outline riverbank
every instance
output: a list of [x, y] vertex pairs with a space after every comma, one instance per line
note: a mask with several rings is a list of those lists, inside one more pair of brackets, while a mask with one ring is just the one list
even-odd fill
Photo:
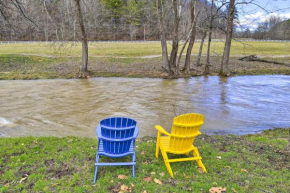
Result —
[[[0, 80], [27, 79], [46, 79], [63, 78], [68, 79], [76, 77], [81, 63], [81, 44], [69, 44], [53, 43], [49, 44], [43, 43], [33, 44], [28, 43], [26, 44], [4, 44], [0, 45]], [[161, 65], [162, 63], [160, 43], [129, 43], [111, 43], [89, 43], [89, 62], [88, 69], [92, 77], [137, 77], [166, 78], [167, 75]], [[267, 60], [290, 63], [289, 47], [290, 43], [272, 42], [246, 42], [242, 43], [233, 41], [229, 66], [232, 75], [283, 74], [290, 75], [290, 66], [268, 63], [240, 61], [240, 57], [254, 54]], [[201, 66], [196, 66], [199, 43], [195, 43], [192, 53], [192, 61], [190, 73], [179, 75], [182, 77], [201, 76], [204, 72], [206, 60], [206, 43], [204, 46]], [[210, 66], [211, 75], [217, 75], [220, 69], [221, 60], [223, 51], [224, 42], [213, 42], [211, 56], [211, 68]], [[182, 57], [180, 65], [183, 67], [185, 57]], [[169, 51], [171, 46], [168, 46]]]
[[[0, 80], [33, 79], [49, 79], [62, 78], [67, 79], [76, 78], [79, 70], [79, 66], [81, 62], [81, 58], [78, 57], [68, 58], [63, 57], [53, 58], [38, 56], [2, 54], [0, 57]], [[167, 75], [161, 67], [162, 60], [161, 57], [147, 58], [126, 58], [102, 57], [98, 58], [90, 57], [88, 69], [92, 77], [133, 77], [166, 78]], [[290, 75], [290, 66], [267, 63], [241, 61], [237, 59], [240, 57], [231, 57], [229, 66], [232, 76], [239, 75], [254, 75], [277, 74]], [[203, 75], [206, 61], [206, 57], [202, 57], [201, 66], [192, 65], [191, 68], [190, 73], [186, 73], [180, 74], [180, 77], [184, 77], [199, 76]], [[221, 56], [213, 56], [211, 59], [210, 75], [217, 75], [220, 69]], [[290, 63], [290, 57], [266, 57], [263, 59], [267, 59], [281, 62]], [[191, 61], [196, 61], [197, 56], [193, 56]], [[182, 58], [181, 64], [184, 62]]]
[[211, 187], [224, 187], [229, 192], [288, 192], [290, 185], [290, 158], [283, 150], [287, 145], [288, 129], [277, 129], [265, 131], [260, 134], [240, 136], [227, 135], [199, 136], [194, 143], [199, 149], [208, 173], [199, 173], [195, 163], [188, 162], [172, 163], [172, 167], [176, 178], [170, 178], [161, 156], [158, 160], [154, 157], [155, 147], [155, 138], [149, 137], [144, 137], [136, 141], [137, 163], [135, 180], [131, 176], [131, 169], [127, 167], [101, 167], [98, 174], [99, 178], [96, 185], [92, 184], [94, 169], [95, 154], [97, 150], [97, 140], [91, 138], [69, 137], [60, 138], [52, 137], [32, 137], [10, 138], [0, 138], [0, 192], [7, 192], [91, 192], [146, 192], [208, 192]]

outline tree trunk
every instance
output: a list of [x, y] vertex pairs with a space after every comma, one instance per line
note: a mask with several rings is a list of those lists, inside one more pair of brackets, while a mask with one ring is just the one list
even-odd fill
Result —
[[205, 30], [203, 30], [203, 34], [200, 45], [198, 57], [197, 62], [197, 66], [201, 66], [201, 63], [200, 63], [203, 47], [204, 41], [206, 37], [207, 33], [207, 31]]
[[193, 24], [192, 27], [191, 35], [189, 43], [187, 50], [185, 62], [184, 69], [182, 70], [186, 70], [188, 73], [190, 70], [190, 64], [192, 49], [195, 41], [196, 31], [196, 25], [197, 21], [195, 17], [195, 0], [192, 0], [191, 3], [191, 23]]
[[229, 59], [231, 44], [233, 29], [234, 12], [235, 6], [235, 0], [230, 0], [230, 2], [228, 12], [227, 24], [226, 39], [225, 44], [224, 51], [222, 59], [221, 68], [219, 74], [223, 76], [229, 76], [229, 71], [228, 67]]
[[184, 43], [184, 44], [179, 54], [178, 60], [177, 63], [177, 67], [175, 68], [179, 69], [177, 71], [177, 77], [179, 74], [180, 61], [184, 50], [188, 42], [190, 37], [191, 32], [190, 30], [189, 35]]
[[162, 63], [162, 67], [170, 74], [168, 75], [172, 75], [171, 69], [172, 69], [168, 59], [167, 44], [165, 34], [163, 19], [163, 15], [162, 4], [161, 0], [156, 0], [157, 2], [157, 12], [159, 23], [160, 36], [162, 49], [162, 58], [163, 62]]
[[75, 3], [77, 18], [80, 27], [81, 33], [82, 39], [81, 37], [82, 47], [82, 65], [81, 65], [79, 77], [82, 78], [83, 78], [87, 77], [88, 73], [87, 69], [88, 61], [88, 48], [87, 35], [86, 35], [84, 23], [81, 9], [80, 0], [74, 0], [75, 2]]
[[213, 22], [214, 18], [215, 17], [211, 16], [209, 28], [209, 33], [208, 42], [207, 57], [207, 62], [206, 62], [204, 74], [209, 74], [210, 72], [210, 52], [211, 42], [212, 36]]
[[[179, 45], [178, 35], [179, 23], [180, 20], [178, 10], [178, 5], [177, 0], [172, 0], [173, 5], [174, 19], [174, 29], [173, 33], [172, 48], [170, 56], [170, 58], [169, 62], [171, 67], [176, 67], [177, 56]], [[178, 71], [180, 70], [176, 68], [176, 71]]]
[[207, 56], [207, 60], [206, 62], [204, 74], [209, 74], [210, 72], [210, 55], [211, 43], [212, 35], [213, 25], [214, 17], [213, 12], [214, 4], [214, 0], [211, 0], [211, 8], [208, 27], [209, 32], [208, 43]]

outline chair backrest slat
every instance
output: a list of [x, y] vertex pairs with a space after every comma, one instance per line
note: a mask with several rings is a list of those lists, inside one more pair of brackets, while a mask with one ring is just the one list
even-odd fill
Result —
[[102, 136], [108, 139], [103, 139], [104, 146], [104, 151], [113, 154], [122, 154], [128, 152], [133, 139], [132, 138], [133, 135], [135, 130], [136, 124], [137, 124], [135, 120], [129, 118], [123, 117], [113, 117], [102, 120], [100, 123]]
[[[204, 117], [203, 115], [195, 113], [191, 113], [191, 114], [180, 115], [180, 116], [174, 118], [173, 121], [171, 134], [175, 135], [186, 136], [192, 136], [200, 134], [199, 131], [200, 128], [203, 123]], [[189, 137], [183, 138], [185, 137], [170, 136], [169, 148], [174, 151], [182, 151], [190, 148], [193, 143], [195, 139], [195, 137]]]

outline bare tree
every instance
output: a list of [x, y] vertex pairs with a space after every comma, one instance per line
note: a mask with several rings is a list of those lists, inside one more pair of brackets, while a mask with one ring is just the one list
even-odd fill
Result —
[[204, 72], [205, 74], [209, 74], [210, 72], [210, 50], [211, 46], [212, 34], [213, 26], [214, 16], [213, 12], [214, 4], [214, 0], [211, 0], [211, 8], [209, 20], [208, 29], [209, 30], [208, 35], [209, 33], [208, 37], [208, 41], [207, 54], [207, 59], [205, 67], [205, 71]]
[[228, 12], [227, 25], [226, 38], [223, 55], [221, 64], [221, 68], [219, 74], [223, 76], [229, 76], [229, 67], [228, 69], [229, 57], [230, 53], [231, 43], [233, 32], [233, 26], [235, 7], [235, 0], [230, 0]]
[[[179, 37], [178, 39], [179, 27], [180, 17], [178, 9], [179, 5], [178, 4], [178, 0], [172, 0], [172, 4], [174, 17], [174, 28], [173, 33], [172, 48], [170, 56], [170, 58], [169, 62], [171, 67], [176, 67], [176, 63], [178, 50], [179, 46]], [[176, 71], [179, 71], [179, 69], [176, 69]]]
[[190, 8], [191, 22], [192, 26], [191, 31], [189, 44], [187, 50], [185, 62], [183, 70], [189, 71], [190, 69], [190, 64], [192, 49], [195, 41], [196, 31], [196, 27], [197, 21], [195, 13], [195, 0], [191, 0]]
[[202, 64], [200, 63], [201, 59], [202, 53], [205, 37], [206, 39], [207, 31], [205, 28], [203, 31], [202, 29], [202, 35], [203, 33], [200, 45], [199, 52], [197, 60], [196, 65], [199, 66]]
[[156, 0], [157, 6], [157, 12], [159, 23], [159, 27], [161, 43], [162, 51], [162, 57], [163, 63], [162, 61], [162, 66], [171, 76], [172, 74], [172, 68], [170, 62], [168, 60], [167, 41], [166, 43], [165, 29], [164, 26], [163, 13], [164, 15], [163, 10], [162, 1], [160, 0]]
[[210, 56], [211, 46], [212, 34], [214, 26], [214, 20], [220, 17], [220, 11], [228, 2], [224, 0], [221, 0], [217, 6], [216, 2], [219, 0], [211, 0], [210, 11], [210, 13], [208, 17], [208, 27], [207, 25], [208, 33], [208, 37], [207, 54], [207, 60], [206, 62], [204, 74], [209, 74], [210, 72]]
[[82, 63], [81, 65], [79, 77], [82, 78], [84, 78], [88, 76], [87, 66], [88, 64], [88, 44], [87, 37], [84, 24], [83, 18], [82, 11], [80, 3], [80, 0], [74, 0], [75, 4], [76, 10], [77, 19], [79, 24], [81, 33], [82, 51]]

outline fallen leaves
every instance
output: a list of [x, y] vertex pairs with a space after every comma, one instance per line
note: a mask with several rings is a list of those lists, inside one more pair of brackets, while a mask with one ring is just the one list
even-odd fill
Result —
[[162, 182], [159, 180], [155, 178], [154, 181], [156, 183], [162, 185]]
[[18, 182], [21, 183], [27, 179], [28, 178], [28, 174], [24, 174], [24, 177]]
[[120, 185], [122, 184], [120, 183], [112, 187], [111, 192], [118, 193], [132, 192], [133, 191], [133, 187], [136, 186], [132, 183], [129, 184], [132, 186], [128, 186], [125, 184]]
[[209, 192], [212, 193], [221, 193], [226, 192], [226, 186], [225, 188], [219, 187], [213, 187], [209, 189]]
[[241, 169], [241, 172], [249, 173], [248, 172], [246, 169]]
[[121, 184], [121, 191], [127, 192], [129, 188], [127, 187], [129, 186], [127, 186], [123, 184], [122, 186]]
[[[152, 182], [153, 178], [152, 180], [152, 177], [148, 176], [144, 178], [143, 181], [148, 182]], [[155, 178], [154, 181], [156, 183], [162, 185], [162, 183], [159, 179]]]
[[235, 190], [236, 189], [232, 187], [231, 190], [235, 193], [239, 193]]
[[140, 153], [143, 157], [145, 155], [144, 151], [143, 151]]
[[203, 169], [200, 167], [198, 167], [198, 172], [202, 174], [205, 173]]
[[128, 177], [125, 175], [118, 175], [118, 178], [121, 179], [126, 179]]
[[185, 173], [183, 173], [184, 178], [189, 179], [187, 178], [191, 178], [188, 176], [187, 177]]
[[148, 176], [144, 178], [143, 181], [150, 182], [152, 181], [152, 177]]

